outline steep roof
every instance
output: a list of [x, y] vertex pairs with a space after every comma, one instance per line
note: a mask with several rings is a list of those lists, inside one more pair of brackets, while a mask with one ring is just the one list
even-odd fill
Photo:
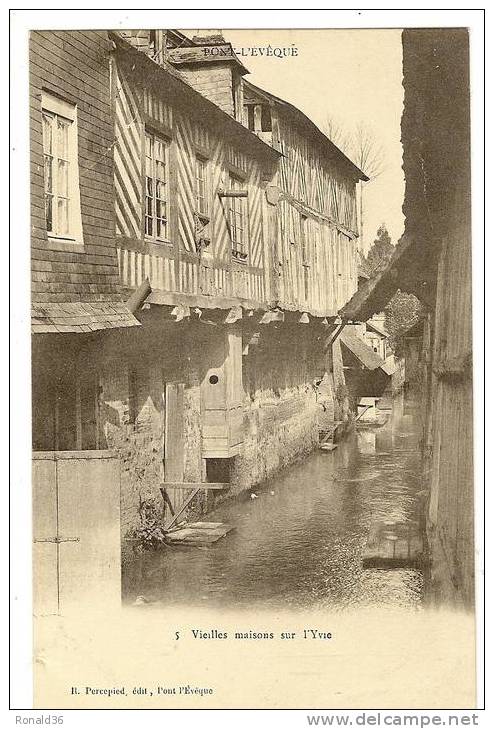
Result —
[[369, 181], [368, 176], [353, 162], [321, 131], [317, 125], [298, 108], [286, 101], [244, 79], [243, 82], [246, 87], [271, 101], [292, 117], [296, 124], [303, 127], [312, 133], [317, 140], [321, 143], [331, 157], [337, 160], [347, 167], [358, 180]]
[[130, 70], [138, 67], [142, 71], [141, 84], [145, 76], [146, 83], [158, 82], [161, 88], [165, 88], [187, 101], [191, 109], [203, 111], [202, 118], [212, 126], [216, 124], [221, 125], [222, 130], [226, 135], [264, 158], [275, 160], [280, 157], [280, 153], [262, 140], [250, 130], [196, 90], [188, 83], [178, 69], [165, 60], [158, 64], [141, 51], [136, 49], [116, 32], [110, 30], [109, 35], [122, 59], [126, 59]]
[[366, 321], [366, 326], [367, 330], [371, 330], [373, 331], [383, 338], [388, 338], [389, 334], [383, 326], [381, 326], [371, 319]]
[[340, 340], [355, 357], [368, 369], [372, 371], [380, 367], [382, 368], [385, 364], [384, 360], [371, 349], [356, 333], [352, 327], [345, 326], [340, 335]]
[[126, 328], [133, 326], [140, 326], [140, 322], [133, 315], [124, 303], [116, 301], [112, 302], [93, 302], [89, 303], [79, 302], [49, 303], [33, 303], [31, 309], [31, 328], [33, 334], [54, 333], [88, 333], [108, 329]]

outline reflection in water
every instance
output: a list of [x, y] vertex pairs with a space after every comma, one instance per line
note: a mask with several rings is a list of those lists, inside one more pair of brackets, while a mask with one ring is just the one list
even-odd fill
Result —
[[371, 523], [384, 519], [401, 522], [416, 518], [417, 506], [415, 495], [420, 489], [419, 449], [411, 417], [394, 414], [382, 429], [356, 431], [332, 453], [319, 452], [255, 490], [259, 498], [252, 500], [249, 495], [223, 504], [207, 517], [210, 521], [224, 521], [236, 528], [222, 540], [209, 547], [168, 547], [160, 551], [141, 555], [125, 568], [123, 578], [124, 600], [132, 602], [138, 594], [162, 603], [192, 605], [204, 604], [228, 607], [293, 608], [327, 607], [338, 609], [367, 605], [414, 608], [420, 606], [423, 574], [413, 569], [378, 570], [362, 568], [362, 557]]

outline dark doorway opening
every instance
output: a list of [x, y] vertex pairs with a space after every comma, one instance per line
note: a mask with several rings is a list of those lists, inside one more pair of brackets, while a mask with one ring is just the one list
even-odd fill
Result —
[[206, 461], [206, 477], [208, 482], [215, 483], [230, 483], [230, 458], [208, 458]]

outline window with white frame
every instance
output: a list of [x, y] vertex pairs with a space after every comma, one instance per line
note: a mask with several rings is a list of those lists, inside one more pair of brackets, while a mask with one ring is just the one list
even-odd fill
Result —
[[208, 163], [206, 159], [200, 156], [196, 156], [196, 211], [200, 216], [209, 217], [209, 191], [208, 168]]
[[[229, 198], [229, 227], [232, 246], [232, 254], [235, 259], [243, 261], [247, 260], [247, 225], [246, 202], [246, 197], [237, 197], [233, 196]], [[245, 188], [245, 183], [234, 175], [230, 175], [229, 183], [231, 192], [242, 192]]]
[[168, 154], [169, 142], [162, 138], [150, 132], [145, 132], [145, 235], [158, 241], [169, 242], [169, 201], [168, 178]]
[[77, 144], [77, 119], [75, 106], [47, 93], [42, 93], [42, 119], [44, 166], [44, 191], [46, 227], [48, 235], [82, 243], [82, 224], [81, 220]]

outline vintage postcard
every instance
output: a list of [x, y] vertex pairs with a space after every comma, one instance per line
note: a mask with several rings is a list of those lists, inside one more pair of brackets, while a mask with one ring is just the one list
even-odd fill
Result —
[[124, 21], [103, 29], [94, 10], [90, 28], [29, 26], [32, 434], [33, 701], [35, 709], [185, 709], [466, 710], [472, 723], [479, 704], [475, 612], [479, 605], [481, 541], [475, 552], [473, 402], [470, 70], [471, 30], [467, 25], [322, 28], [163, 28], [145, 29]]

